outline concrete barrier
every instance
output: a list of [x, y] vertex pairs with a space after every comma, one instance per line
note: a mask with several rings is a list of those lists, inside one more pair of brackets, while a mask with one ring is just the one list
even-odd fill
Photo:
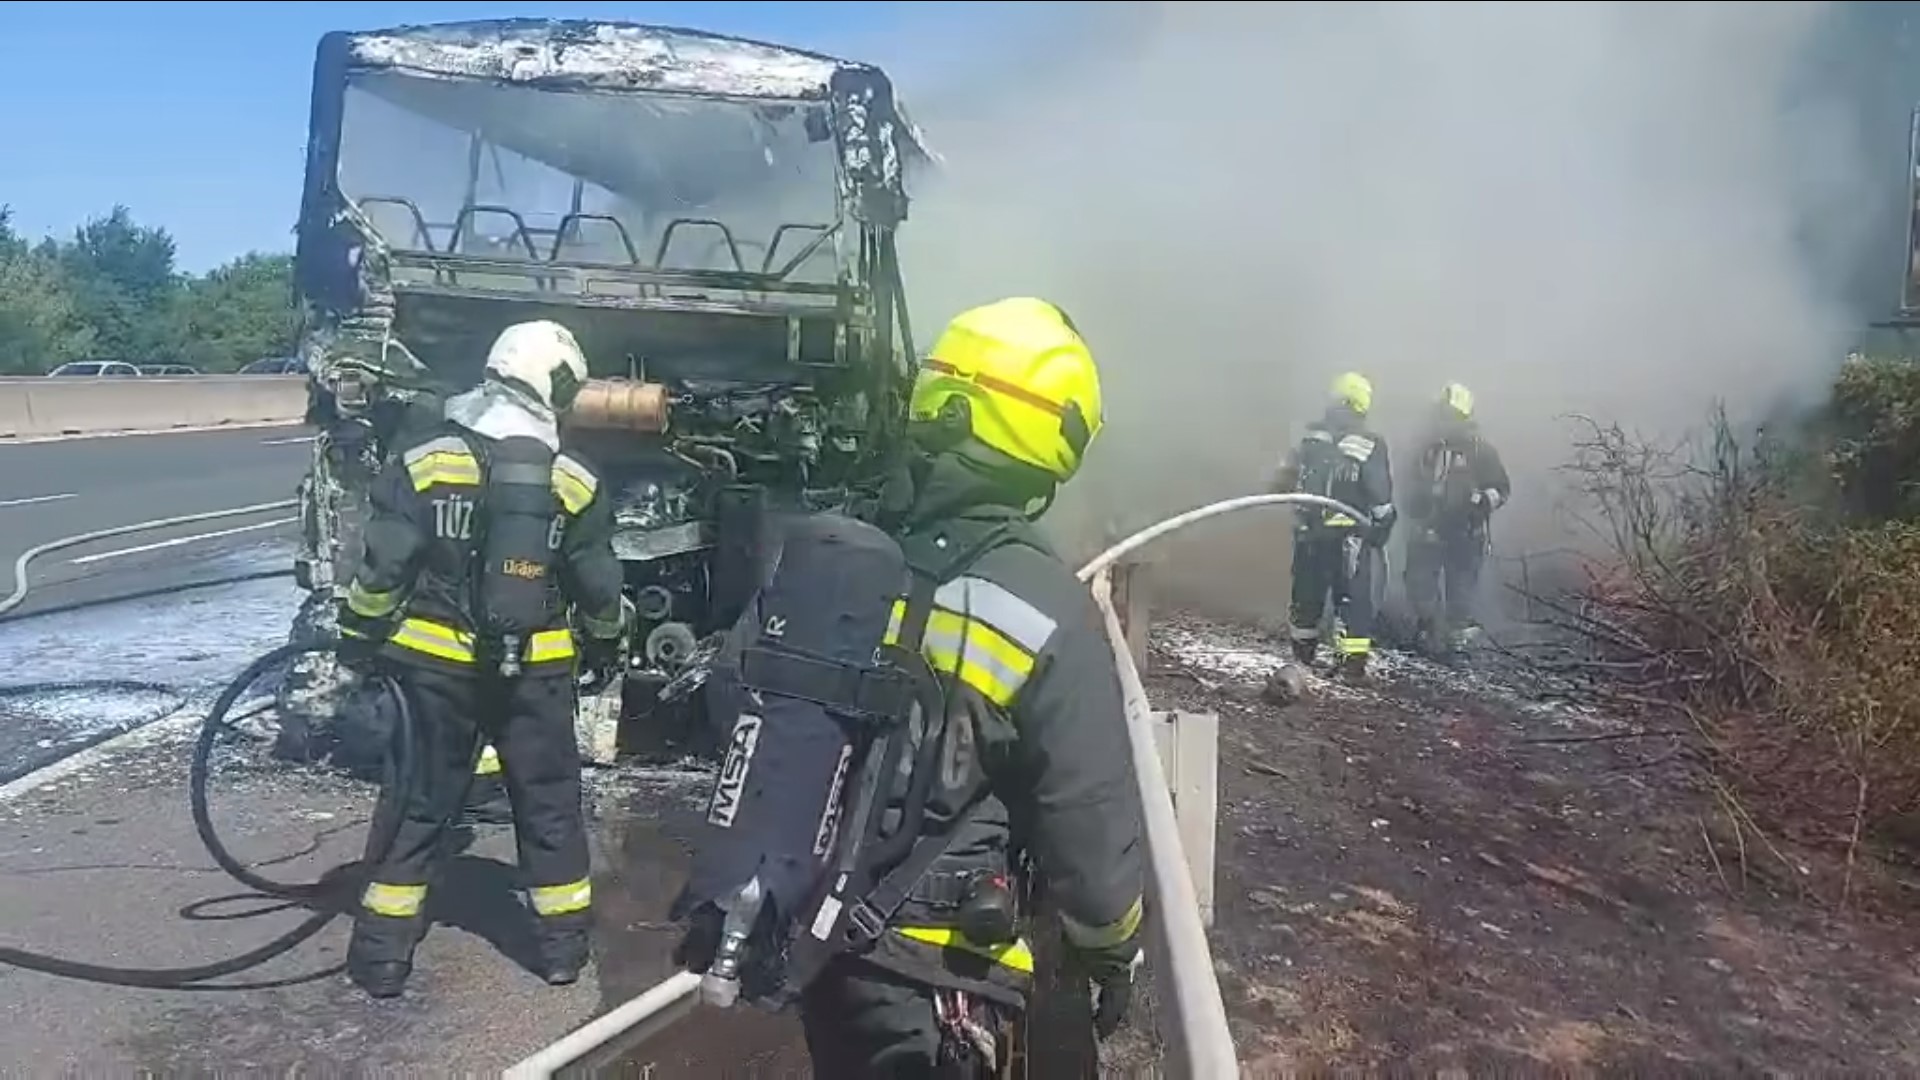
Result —
[[306, 411], [306, 377], [297, 375], [134, 377], [0, 377], [0, 439], [95, 434], [299, 421]]

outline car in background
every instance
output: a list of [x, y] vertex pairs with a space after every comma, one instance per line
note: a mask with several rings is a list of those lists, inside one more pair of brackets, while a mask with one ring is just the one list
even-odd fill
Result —
[[249, 363], [236, 372], [241, 375], [303, 375], [307, 373], [307, 368], [303, 359], [297, 356], [265, 358]]
[[153, 364], [137, 366], [139, 373], [143, 376], [173, 377], [184, 376], [196, 376], [202, 374], [199, 370], [189, 365], [181, 364]]
[[133, 364], [121, 361], [76, 361], [63, 364], [48, 372], [49, 377], [137, 377], [142, 374], [141, 370]]

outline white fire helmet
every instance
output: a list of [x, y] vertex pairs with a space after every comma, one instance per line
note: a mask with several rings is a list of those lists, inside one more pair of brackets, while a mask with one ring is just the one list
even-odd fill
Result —
[[511, 324], [496, 338], [485, 361], [488, 376], [513, 382], [536, 395], [541, 402], [558, 411], [566, 410], [588, 377], [586, 360], [574, 335], [559, 323], [547, 319]]

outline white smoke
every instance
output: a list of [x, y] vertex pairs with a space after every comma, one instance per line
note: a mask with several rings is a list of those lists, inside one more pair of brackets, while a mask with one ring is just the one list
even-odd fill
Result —
[[[1011, 43], [951, 43], [981, 62], [943, 65], [939, 82], [909, 99], [947, 168], [920, 189], [903, 241], [921, 347], [954, 310], [1005, 294], [1036, 293], [1058, 300], [1084, 328], [1102, 363], [1110, 424], [1052, 520], [1068, 533], [1132, 523], [1259, 485], [1335, 374], [1351, 367], [1374, 378], [1378, 425], [1402, 439], [1443, 382], [1458, 378], [1475, 390], [1484, 427], [1510, 460], [1518, 490], [1503, 543], [1547, 543], [1552, 468], [1566, 457], [1564, 413], [1583, 412], [1665, 432], [1697, 423], [1714, 397], [1753, 411], [1821, 386], [1858, 320], [1808, 268], [1806, 234], [1862, 240], [1841, 226], [1870, 185], [1851, 115], [1799, 85], [1806, 53], [1830, 9], [1811, 3], [1294, 4], [1075, 5]], [[1238, 528], [1209, 567], [1233, 571], [1236, 594], [1284, 547], [1284, 519]], [[914, 96], [911, 56], [895, 73]]]

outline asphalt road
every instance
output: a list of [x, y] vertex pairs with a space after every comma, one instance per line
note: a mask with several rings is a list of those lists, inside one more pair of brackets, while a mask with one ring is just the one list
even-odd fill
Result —
[[[200, 849], [187, 812], [186, 751], [194, 729], [147, 722], [188, 702], [204, 703], [246, 661], [284, 638], [297, 594], [288, 580], [233, 583], [162, 594], [161, 589], [290, 567], [293, 527], [287, 510], [100, 541], [36, 561], [28, 603], [0, 623], [0, 781], [29, 773], [118, 731], [141, 726], [132, 743], [68, 765], [79, 770], [0, 804], [0, 945], [126, 968], [168, 967], [231, 957], [291, 928], [304, 913], [243, 899]], [[197, 991], [151, 990], [41, 973], [0, 955], [0, 1074], [159, 1075], [221, 1071], [355, 1075], [488, 1075], [648, 987], [671, 970], [668, 908], [685, 861], [684, 843], [663, 823], [687, 816], [703, 785], [630, 767], [596, 772], [588, 786], [600, 932], [599, 960], [577, 987], [552, 990], [523, 970], [525, 914], [512, 899], [512, 832], [496, 828], [450, 866], [446, 898], [405, 999], [369, 1002], [338, 975], [347, 920], [259, 967]], [[0, 447], [0, 567], [47, 540], [131, 523], [291, 498], [310, 451], [306, 430], [291, 428], [94, 439]], [[326, 771], [290, 770], [259, 761], [216, 778], [216, 817], [243, 860], [269, 859], [277, 875], [308, 879], [357, 856], [371, 791], [350, 789]], [[740, 1014], [707, 1015], [632, 1065], [647, 1076], [805, 1075], [793, 1021]]]
[[[310, 451], [311, 431], [297, 426], [226, 431], [92, 438], [0, 446], [0, 566], [8, 576], [0, 595], [10, 592], [12, 565], [22, 552], [53, 539], [151, 520], [293, 499]], [[118, 537], [55, 553], [35, 561], [31, 571], [32, 594], [16, 614], [137, 592], [196, 579], [217, 556], [294, 537], [294, 511], [286, 509]]]

